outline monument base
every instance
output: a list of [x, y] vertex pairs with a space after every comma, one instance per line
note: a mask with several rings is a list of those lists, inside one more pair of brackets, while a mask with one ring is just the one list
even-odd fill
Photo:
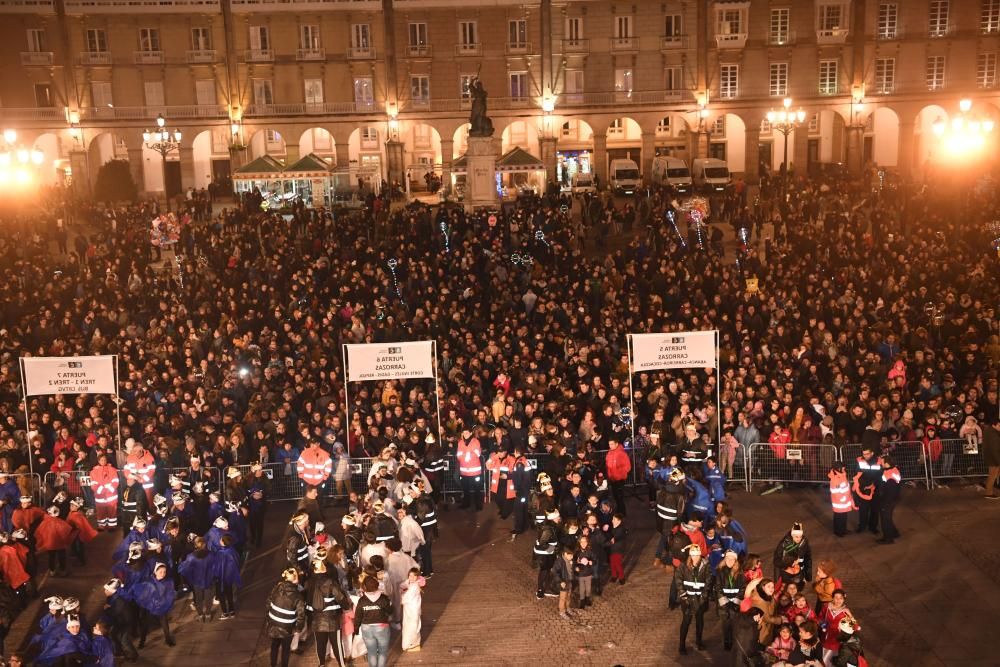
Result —
[[466, 155], [466, 184], [464, 202], [466, 210], [472, 210], [478, 208], [492, 208], [498, 206], [499, 200], [496, 183], [496, 163], [499, 152], [498, 141], [492, 137], [473, 137], [469, 136]]

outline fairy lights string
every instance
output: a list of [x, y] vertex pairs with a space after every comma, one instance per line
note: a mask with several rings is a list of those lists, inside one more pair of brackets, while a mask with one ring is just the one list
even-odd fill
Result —
[[387, 263], [391, 273], [395, 290], [399, 301], [405, 305], [405, 299], [402, 297], [398, 282], [396, 270], [398, 263], [395, 258], [390, 258]]
[[677, 226], [674, 211], [670, 210], [667, 213], [667, 217], [671, 224], [680, 241], [682, 247], [686, 249], [687, 245], [685, 240], [683, 236], [680, 232]]
[[540, 229], [535, 231], [535, 240], [541, 242], [548, 248], [551, 247], [545, 237], [544, 231]]
[[439, 225], [441, 232], [443, 236], [444, 244], [444, 250], [446, 254], [450, 252], [450, 236], [448, 226], [446, 221], [442, 220]]

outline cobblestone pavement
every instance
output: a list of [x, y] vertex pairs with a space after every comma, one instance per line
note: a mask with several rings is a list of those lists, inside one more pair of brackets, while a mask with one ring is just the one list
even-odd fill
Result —
[[[651, 568], [655, 547], [652, 514], [636, 501], [630, 507], [630, 539], [626, 586], [610, 585], [594, 605], [567, 622], [558, 618], [555, 598], [534, 599], [535, 573], [530, 564], [531, 540], [527, 534], [510, 543], [508, 522], [501, 522], [491, 506], [477, 515], [456, 510], [442, 512], [442, 535], [435, 547], [436, 574], [428, 583], [424, 596], [423, 651], [401, 655], [397, 645], [389, 664], [405, 666], [470, 665], [570, 665], [586, 667], [730, 664], [731, 656], [722, 650], [720, 626], [713, 609], [706, 615], [706, 652], [693, 651], [693, 629], [687, 658], [676, 655], [680, 612], [666, 609], [670, 574]], [[765, 572], [770, 572], [770, 553], [794, 520], [804, 521], [815, 559], [830, 557], [840, 565], [838, 574], [849, 593], [849, 605], [862, 624], [867, 657], [872, 665], [986, 667], [1000, 664], [988, 638], [1000, 611], [1000, 505], [983, 500], [973, 487], [934, 490], [906, 489], [896, 521], [904, 537], [893, 546], [876, 545], [869, 534], [833, 537], [830, 525], [829, 495], [824, 488], [800, 489], [763, 497], [736, 491], [733, 499], [736, 515], [750, 531], [751, 549], [765, 558]], [[179, 645], [166, 648], [158, 630], [153, 631], [138, 665], [187, 666], [268, 665], [268, 640], [264, 632], [264, 602], [283, 564], [281, 540], [292, 506], [286, 503], [272, 505], [263, 549], [249, 556], [236, 620], [197, 624], [186, 602], [177, 604], [170, 618]], [[96, 616], [102, 602], [101, 585], [108, 576], [110, 553], [118, 537], [102, 536], [91, 548], [90, 565], [74, 569], [72, 578], [44, 580], [42, 593], [80, 596], [90, 617]], [[8, 650], [24, 645], [42, 610], [38, 601], [18, 618], [7, 641]], [[306, 643], [304, 653], [291, 659], [294, 666], [317, 666], [311, 643]]]

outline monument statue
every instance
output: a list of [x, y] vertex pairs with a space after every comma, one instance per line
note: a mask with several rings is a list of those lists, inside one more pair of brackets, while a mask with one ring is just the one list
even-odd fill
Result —
[[469, 136], [474, 137], [492, 137], [494, 130], [492, 122], [487, 116], [487, 93], [482, 84], [481, 79], [477, 76], [473, 78], [470, 87], [470, 91], [472, 98], [472, 103], [470, 115], [470, 121], [471, 127], [469, 132]]

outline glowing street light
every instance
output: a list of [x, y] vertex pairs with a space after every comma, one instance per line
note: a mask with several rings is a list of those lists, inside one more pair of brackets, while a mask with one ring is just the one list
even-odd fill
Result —
[[956, 156], [965, 156], [973, 152], [981, 151], [986, 143], [986, 139], [994, 131], [994, 122], [991, 118], [971, 115], [972, 101], [966, 98], [959, 101], [959, 114], [952, 118], [950, 124], [940, 117], [931, 124], [931, 129], [935, 136], [939, 138], [946, 151]]
[[790, 110], [793, 102], [790, 97], [785, 97], [780, 110], [770, 109], [766, 117], [771, 128], [780, 132], [784, 136], [783, 149], [783, 159], [782, 166], [785, 176], [785, 183], [787, 188], [787, 181], [788, 169], [787, 165], [788, 153], [788, 136], [805, 121], [806, 114], [802, 107], [795, 111]]
[[161, 113], [156, 119], [156, 128], [152, 132], [147, 128], [142, 134], [146, 147], [160, 154], [167, 210], [170, 211], [170, 202], [166, 189], [166, 163], [167, 155], [175, 150], [179, 150], [182, 139], [182, 132], [178, 129], [171, 131], [166, 128], [166, 121]]

